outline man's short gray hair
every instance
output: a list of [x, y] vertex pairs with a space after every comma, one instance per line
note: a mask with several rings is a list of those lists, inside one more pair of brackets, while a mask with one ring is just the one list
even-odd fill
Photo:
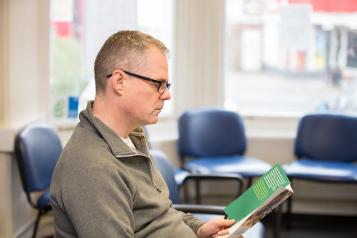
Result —
[[106, 87], [107, 83], [107, 75], [111, 74], [115, 69], [122, 67], [128, 67], [130, 68], [132, 64], [137, 64], [140, 57], [144, 55], [146, 51], [152, 48], [156, 48], [163, 52], [164, 54], [168, 54], [168, 49], [162, 42], [147, 34], [143, 33], [139, 31], [131, 31], [128, 30], [124, 31], [120, 31], [112, 35], [106, 40], [104, 44], [101, 48], [95, 60], [94, 70], [95, 76], [96, 92], [101, 93], [105, 92]]

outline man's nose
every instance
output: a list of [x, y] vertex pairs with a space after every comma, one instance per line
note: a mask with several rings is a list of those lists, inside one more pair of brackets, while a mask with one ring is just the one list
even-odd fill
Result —
[[171, 98], [171, 94], [169, 90], [169, 89], [166, 88], [164, 92], [161, 94], [160, 98], [163, 100], [170, 100]]

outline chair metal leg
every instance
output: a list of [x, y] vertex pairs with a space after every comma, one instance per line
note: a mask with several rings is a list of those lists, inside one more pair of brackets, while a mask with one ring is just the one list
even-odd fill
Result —
[[291, 229], [291, 225], [292, 221], [291, 222], [292, 213], [292, 209], [293, 195], [289, 197], [287, 201], [287, 207], [286, 222], [286, 227], [289, 231]]
[[187, 186], [183, 186], [182, 190], [183, 188], [183, 199], [184, 203], [189, 203], [189, 194], [188, 187]]
[[246, 188], [248, 188], [252, 185], [253, 177], [248, 177], [247, 180], [247, 184]]
[[34, 228], [32, 238], [35, 238], [37, 233], [38, 228], [40, 219], [41, 217], [44, 213], [43, 211], [39, 210], [34, 226]]
[[274, 238], [278, 238], [280, 237], [280, 233], [282, 213], [282, 204], [278, 206], [276, 210], [274, 215], [275, 215], [273, 230], [273, 236]]
[[198, 179], [195, 183], [196, 193], [196, 204], [201, 204], [201, 198], [200, 183]]

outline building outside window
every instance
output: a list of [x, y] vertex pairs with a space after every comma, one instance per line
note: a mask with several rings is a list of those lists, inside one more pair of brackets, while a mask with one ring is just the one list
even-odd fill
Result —
[[[173, 43], [173, 13], [173, 0], [153, 0], [149, 1], [141, 0], [132, 1], [118, 0], [51, 0], [50, 11], [51, 22], [50, 29], [50, 89], [51, 93], [49, 114], [54, 123], [63, 123], [77, 120], [79, 111], [85, 107], [87, 101], [93, 99], [95, 94], [94, 73], [94, 59], [101, 46], [108, 37], [119, 30], [130, 29], [136, 29], [141, 30], [156, 37], [164, 42], [171, 51]], [[169, 102], [162, 114], [170, 114], [172, 110], [172, 103]], [[169, 52], [172, 58], [173, 51]]]
[[[236, 110], [243, 114], [274, 115], [286, 115], [299, 116], [307, 112], [324, 111], [355, 112], [357, 108], [357, 85], [356, 81], [357, 53], [356, 43], [357, 37], [357, 5], [354, 0], [327, 1], [305, 0], [226, 0], [226, 7], [225, 94], [225, 107]], [[51, 0], [51, 29], [50, 33], [51, 75], [51, 106], [49, 110], [52, 119], [57, 122], [68, 121], [68, 118], [77, 118], [76, 104], [82, 110], [87, 100], [94, 98], [93, 60], [100, 46], [110, 34], [121, 29], [138, 29], [153, 35], [162, 40], [170, 49], [170, 59], [174, 58], [173, 40], [174, 36], [174, 0], [127, 1], [121, 0]], [[171, 115], [173, 103], [168, 102], [162, 114]]]
[[353, 0], [330, 1], [302, 0], [226, 0], [226, 53], [225, 106], [244, 114], [271, 115], [283, 115], [300, 116], [306, 112], [327, 111], [357, 113], [357, 51], [356, 47], [357, 43], [357, 3]]

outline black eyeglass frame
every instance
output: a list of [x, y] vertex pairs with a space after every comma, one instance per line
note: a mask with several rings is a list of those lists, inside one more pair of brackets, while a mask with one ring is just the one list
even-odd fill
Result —
[[[171, 85], [172, 84], [164, 80], [156, 80], [149, 77], [144, 76], [137, 74], [125, 70], [121, 70], [125, 73], [133, 77], [143, 80], [151, 82], [156, 84], [159, 93], [162, 94], [167, 90], [165, 89], [169, 90]], [[113, 73], [108, 75], [107, 74], [106, 78], [109, 78], [113, 76]], [[164, 88], [163, 86], [164, 84]]]

